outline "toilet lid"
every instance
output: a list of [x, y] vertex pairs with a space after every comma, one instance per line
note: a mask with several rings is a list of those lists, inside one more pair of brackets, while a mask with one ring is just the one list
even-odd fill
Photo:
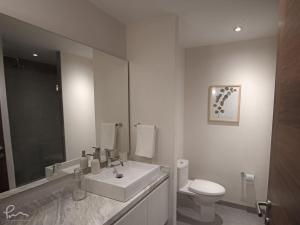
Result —
[[210, 181], [198, 179], [195, 179], [195, 180], [191, 182], [189, 186], [189, 190], [195, 193], [200, 194], [213, 196], [224, 195], [225, 193], [225, 188], [221, 185]]

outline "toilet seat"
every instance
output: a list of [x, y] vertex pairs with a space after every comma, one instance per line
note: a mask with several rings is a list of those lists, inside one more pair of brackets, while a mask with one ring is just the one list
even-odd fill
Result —
[[225, 188], [221, 185], [210, 181], [199, 179], [195, 179], [195, 180], [188, 183], [188, 190], [194, 193], [202, 195], [211, 196], [220, 196], [225, 194]]
[[224, 195], [226, 191], [224, 187], [222, 185], [209, 181], [200, 179], [196, 179], [194, 180], [188, 180], [187, 184], [183, 186], [183, 187], [179, 189], [179, 192], [192, 196], [198, 195], [215, 196], [220, 196]]

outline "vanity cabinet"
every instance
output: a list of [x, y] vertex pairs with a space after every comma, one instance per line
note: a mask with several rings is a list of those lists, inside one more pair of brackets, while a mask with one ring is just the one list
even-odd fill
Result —
[[145, 199], [137, 205], [132, 209], [117, 222], [116, 221], [115, 225], [147, 225], [147, 199]]
[[144, 199], [126, 214], [117, 222], [113, 225], [163, 225], [167, 222], [168, 218], [168, 192], [169, 184], [168, 179], [161, 184], [154, 190]]

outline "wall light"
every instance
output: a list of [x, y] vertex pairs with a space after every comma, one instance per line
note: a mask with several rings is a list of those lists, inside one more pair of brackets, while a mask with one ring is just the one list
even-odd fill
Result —
[[31, 54], [35, 57], [38, 57], [38, 54], [36, 53]]

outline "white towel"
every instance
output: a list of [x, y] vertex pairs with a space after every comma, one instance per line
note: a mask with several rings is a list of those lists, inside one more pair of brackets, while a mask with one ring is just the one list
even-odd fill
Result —
[[102, 146], [100, 146], [102, 150], [107, 149], [111, 150], [114, 149], [115, 149], [116, 135], [116, 123], [103, 123], [101, 124], [101, 128], [100, 145]]
[[154, 156], [156, 143], [156, 130], [154, 125], [137, 125], [137, 132], [136, 149], [135, 154], [138, 156], [146, 157], [147, 158], [151, 158]]

